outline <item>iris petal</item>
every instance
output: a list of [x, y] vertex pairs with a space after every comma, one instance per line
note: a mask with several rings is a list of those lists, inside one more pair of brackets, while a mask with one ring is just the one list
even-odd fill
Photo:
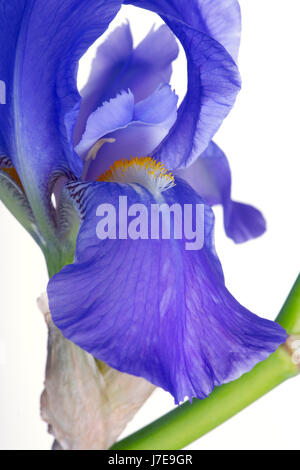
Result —
[[133, 47], [133, 40], [129, 24], [125, 23], [114, 30], [103, 44], [98, 47], [95, 58], [92, 63], [90, 74], [87, 82], [85, 86], [81, 91], [82, 100], [80, 105], [80, 109], [74, 132], [74, 141], [76, 146], [79, 143], [86, 127], [87, 120], [91, 113], [95, 111], [103, 102], [113, 98], [124, 89], [128, 89], [130, 87], [119, 88], [114, 95], [107, 95], [108, 90], [115, 81], [124, 68], [132, 53]]
[[[142, 203], [149, 209], [151, 204], [157, 202], [154, 196], [140, 186], [136, 187], [124, 184], [94, 182], [85, 184], [73, 183], [68, 186], [71, 195], [76, 200], [83, 219], [77, 242], [75, 263], [66, 267], [51, 279], [48, 288], [51, 314], [55, 323], [67, 338], [116, 369], [144, 378], [170, 392], [178, 403], [189, 397], [205, 398], [215, 386], [236, 379], [270, 354], [286, 339], [286, 333], [278, 324], [258, 317], [240, 305], [227, 290], [220, 272], [219, 262], [213, 249], [213, 214], [209, 207], [205, 206], [205, 244], [201, 251], [186, 251], [185, 240], [115, 239], [98, 240], [96, 233], [96, 228], [99, 218], [95, 215], [99, 203], [109, 203], [117, 208], [119, 196], [127, 196], [128, 205]], [[202, 199], [183, 182], [177, 181], [177, 186], [162, 193], [166, 204], [203, 204]]]
[[[185, 0], [133, 0], [128, 3], [157, 12], [182, 43], [186, 53], [188, 68], [188, 88], [186, 96], [179, 109], [177, 121], [157, 152], [157, 159], [164, 162], [168, 167], [173, 169], [190, 165], [205, 149], [234, 104], [236, 96], [240, 88], [240, 79], [236, 64], [230, 55], [220, 43], [213, 37], [206, 21], [209, 16], [209, 6], [207, 1], [191, 2], [188, 8]], [[220, 8], [224, 16], [229, 4], [221, 2]]]
[[133, 95], [131, 91], [123, 92], [113, 99], [99, 107], [89, 118], [87, 122], [86, 130], [76, 150], [81, 157], [102, 137], [109, 137], [115, 139], [115, 143], [102, 147], [96, 160], [91, 163], [87, 176], [87, 180], [95, 180], [101, 173], [105, 171], [117, 160], [134, 156], [145, 156], [150, 154], [166, 136], [176, 120], [177, 112], [177, 97], [168, 84], [160, 87], [147, 98], [135, 104]]
[[183, 21], [208, 35], [223, 45], [235, 60], [237, 59], [240, 44], [241, 24], [241, 14], [238, 0], [205, 0], [191, 1], [187, 4], [185, 0], [125, 0], [124, 3], [131, 4], [154, 11], [162, 16], [179, 19], [179, 11], [182, 16]]
[[82, 98], [79, 114], [75, 129], [74, 141], [77, 145], [82, 136], [89, 115], [97, 109], [100, 105], [114, 97], [123, 90], [131, 90], [137, 102], [144, 99], [155, 91], [160, 84], [169, 82], [172, 71], [171, 63], [177, 57], [178, 47], [174, 36], [165, 24], [157, 30], [151, 30], [142, 42], [134, 49], [130, 26], [126, 23], [115, 29], [106, 40], [97, 50], [96, 56], [92, 64], [90, 76], [85, 87], [81, 92]]
[[264, 233], [266, 229], [266, 222], [261, 212], [252, 206], [231, 200], [231, 173], [228, 161], [224, 152], [212, 141], [200, 157], [189, 167], [185, 169], [177, 171], [177, 175], [189, 183], [201, 196], [207, 204], [212, 205], [222, 204], [224, 212], [224, 225], [227, 236], [231, 238], [237, 243], [242, 243], [251, 239], [258, 237]]
[[107, 134], [112, 132], [119, 128], [125, 127], [127, 125], [133, 120], [134, 106], [134, 95], [129, 91], [127, 92], [123, 91], [116, 97], [105, 103], [101, 106], [93, 113], [90, 116], [87, 122], [86, 130], [80, 142], [76, 147], [76, 152], [82, 157], [96, 142], [98, 140]]

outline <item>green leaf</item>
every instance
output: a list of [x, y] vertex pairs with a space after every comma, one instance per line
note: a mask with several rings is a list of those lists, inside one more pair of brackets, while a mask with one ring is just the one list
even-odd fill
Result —
[[26, 196], [20, 186], [5, 172], [0, 170], [0, 199], [8, 209], [14, 216], [30, 234], [38, 244], [42, 247], [45, 245], [45, 241], [39, 232], [37, 227], [36, 222]]
[[56, 213], [57, 217], [57, 231], [58, 237], [65, 251], [69, 252], [69, 262], [72, 263], [74, 257], [76, 245], [76, 241], [78, 233], [79, 227], [79, 216], [73, 202], [66, 191], [63, 189], [59, 199], [59, 201]]

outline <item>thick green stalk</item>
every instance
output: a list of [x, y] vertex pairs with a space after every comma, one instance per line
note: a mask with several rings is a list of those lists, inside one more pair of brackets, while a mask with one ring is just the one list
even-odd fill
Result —
[[296, 334], [300, 334], [300, 275], [299, 275], [292, 288], [290, 293], [285, 302], [276, 320], [277, 322], [285, 328], [289, 335]]
[[[282, 346], [266, 360], [260, 363], [251, 371], [235, 381], [216, 388], [206, 400], [194, 400], [192, 404], [186, 403], [179, 407], [142, 429], [114, 445], [112, 450], [172, 450], [181, 449], [227, 420], [287, 379], [299, 374], [299, 366], [293, 363], [290, 354], [285, 346]], [[299, 276], [288, 297], [276, 321], [286, 328], [289, 335], [300, 334], [300, 276]]]

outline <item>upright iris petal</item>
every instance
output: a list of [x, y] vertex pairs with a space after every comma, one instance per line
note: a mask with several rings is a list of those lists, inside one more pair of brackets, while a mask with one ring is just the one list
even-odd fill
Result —
[[114, 30], [102, 45], [98, 47], [87, 83], [81, 92], [82, 99], [78, 118], [76, 124], [74, 136], [75, 144], [79, 143], [86, 126], [89, 115], [105, 102], [117, 96], [121, 91], [130, 89], [136, 102], [143, 100], [153, 93], [161, 84], [169, 83], [172, 71], [171, 63], [178, 56], [178, 46], [174, 36], [165, 24], [157, 30], [152, 29], [140, 44], [133, 48], [133, 40], [129, 23], [125, 23]]
[[[219, 1], [221, 12], [215, 17], [221, 20], [213, 23], [213, 15], [209, 14], [211, 3], [205, 0], [191, 3], [188, 9], [185, 0], [134, 0], [125, 2], [144, 8], [148, 8], [158, 13], [182, 43], [187, 58], [188, 70], [188, 88], [186, 96], [179, 109], [177, 121], [157, 152], [156, 157], [173, 169], [190, 165], [206, 148], [214, 135], [234, 104], [236, 96], [240, 88], [240, 79], [236, 64], [229, 53], [217, 40], [221, 40], [228, 45], [232, 40], [226, 40], [232, 36], [232, 32], [240, 22], [238, 6], [237, 2]], [[226, 28], [226, 10], [230, 17], [230, 12], [234, 10], [233, 21], [228, 23], [228, 32]]]
[[[213, 214], [209, 207], [205, 205], [204, 236], [204, 247], [200, 250], [190, 251], [186, 249], [187, 238], [151, 239], [138, 234], [136, 240], [124, 235], [124, 229], [121, 225], [124, 214], [119, 206], [120, 198], [126, 196], [128, 207], [142, 204], [151, 214], [151, 205], [156, 203], [177, 204], [184, 210], [185, 204], [203, 204], [203, 200], [185, 183], [178, 180], [175, 185], [167, 183], [167, 188], [157, 185], [156, 177], [161, 168], [137, 161], [137, 169], [132, 171], [133, 164], [119, 162], [104, 179], [110, 182], [78, 183], [68, 183], [68, 189], [77, 204], [83, 219], [77, 242], [75, 262], [53, 277], [48, 286], [48, 292], [53, 320], [66, 337], [111, 366], [121, 371], [142, 377], [170, 392], [178, 403], [189, 397], [205, 398], [215, 386], [236, 379], [270, 354], [286, 339], [286, 333], [278, 324], [259, 318], [240, 305], [226, 289], [220, 269], [220, 264], [213, 247]], [[97, 236], [97, 210], [100, 202], [112, 205], [116, 210], [116, 235], [121, 227], [123, 235], [105, 239], [100, 241]], [[147, 235], [150, 230], [151, 221], [149, 217]]]
[[235, 60], [237, 59], [240, 44], [241, 24], [241, 14], [238, 0], [203, 0], [191, 1], [187, 4], [184, 0], [127, 0], [123, 3], [131, 4], [154, 11], [163, 17], [178, 20], [182, 15], [182, 20], [186, 23], [203, 32], [217, 41], [222, 44]]

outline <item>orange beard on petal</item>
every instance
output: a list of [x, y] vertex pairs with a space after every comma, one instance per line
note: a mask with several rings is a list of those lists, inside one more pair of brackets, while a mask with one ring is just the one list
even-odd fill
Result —
[[175, 186], [175, 180], [173, 174], [167, 170], [163, 163], [158, 162], [151, 157], [135, 157], [130, 160], [126, 159], [122, 159], [114, 162], [112, 166], [104, 173], [97, 178], [97, 181], [107, 182], [134, 183], [140, 184], [148, 189], [148, 190], [156, 192], [162, 192]]
[[0, 170], [8, 174], [18, 185], [22, 190], [24, 193], [24, 189], [18, 174], [14, 167], [10, 167], [12, 168], [0, 168]]

